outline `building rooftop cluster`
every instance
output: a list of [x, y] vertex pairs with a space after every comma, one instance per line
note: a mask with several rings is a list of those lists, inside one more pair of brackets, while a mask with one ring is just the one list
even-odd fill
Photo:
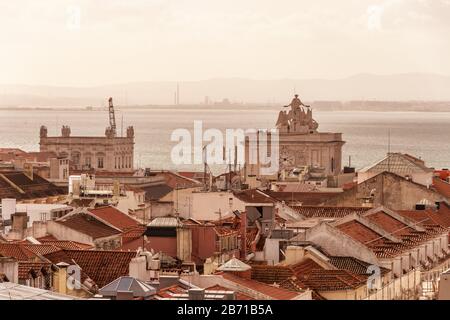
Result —
[[[61, 137], [48, 137], [46, 129], [41, 129], [41, 138], [47, 149], [32, 154], [18, 149], [0, 149], [0, 299], [210, 300], [365, 300], [438, 298], [438, 291], [424, 292], [429, 283], [436, 288], [442, 274], [450, 267], [449, 235], [450, 231], [450, 172], [428, 168], [423, 160], [407, 154], [390, 153], [382, 160], [358, 172], [348, 169], [340, 171], [340, 150], [344, 142], [327, 133], [322, 136], [309, 108], [295, 99], [293, 113], [280, 113], [279, 125], [284, 129], [282, 134], [284, 165], [277, 176], [258, 176], [245, 171], [232, 170], [216, 177], [210, 172], [178, 172], [144, 169], [134, 170], [130, 164], [134, 133], [131, 128], [122, 142], [111, 134], [75, 152], [66, 152], [64, 157], [52, 151], [56, 140], [69, 147], [83, 137], [70, 140], [70, 130], [66, 126]], [[312, 165], [300, 166], [290, 145], [297, 140], [307, 145], [313, 140], [324, 144], [323, 148], [335, 148], [323, 160], [312, 150], [312, 159], [325, 163], [324, 167]], [[100, 152], [96, 148], [107, 140], [111, 147]]]

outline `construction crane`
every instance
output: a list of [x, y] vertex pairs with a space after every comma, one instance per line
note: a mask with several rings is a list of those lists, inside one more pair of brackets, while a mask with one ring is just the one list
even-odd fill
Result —
[[113, 100], [111, 96], [108, 101], [109, 101], [109, 116], [110, 128], [114, 136], [116, 136], [116, 128], [115, 113], [114, 111]]

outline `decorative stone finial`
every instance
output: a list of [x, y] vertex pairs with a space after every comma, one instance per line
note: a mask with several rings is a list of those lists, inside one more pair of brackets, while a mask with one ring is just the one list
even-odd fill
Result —
[[46, 138], [47, 136], [47, 127], [43, 125], [40, 128], [40, 137], [42, 138]]
[[291, 110], [288, 112], [284, 111], [280, 111], [278, 119], [276, 126], [281, 132], [288, 133], [299, 133], [306, 134], [310, 133], [317, 132], [318, 127], [318, 123], [312, 118], [312, 111], [310, 107], [303, 104], [296, 93], [294, 98], [291, 103], [286, 108], [291, 106]]

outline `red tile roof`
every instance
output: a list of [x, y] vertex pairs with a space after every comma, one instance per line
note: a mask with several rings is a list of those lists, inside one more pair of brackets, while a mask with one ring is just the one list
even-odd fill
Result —
[[313, 271], [316, 270], [323, 270], [325, 269], [313, 260], [311, 259], [307, 259], [303, 261], [298, 263], [291, 266], [290, 267], [293, 271], [294, 275], [298, 277], [302, 275], [308, 274]]
[[50, 253], [55, 252], [60, 250], [61, 249], [57, 247], [50, 244], [23, 244], [23, 247], [32, 252], [36, 255], [40, 255], [43, 256]]
[[382, 211], [380, 211], [373, 214], [367, 215], [366, 218], [370, 221], [394, 236], [397, 237], [410, 234], [414, 229], [410, 227], [406, 224], [396, 219]]
[[140, 223], [126, 214], [115, 208], [111, 206], [104, 206], [106, 207], [101, 207], [94, 209], [87, 210], [102, 221], [107, 223], [123, 231], [123, 232], [138, 227]]
[[[353, 257], [331, 256], [329, 262], [336, 268], [340, 270], [346, 270], [354, 274], [359, 275], [368, 275], [368, 269], [372, 264], [365, 262]], [[382, 275], [391, 271], [390, 270], [382, 267], [380, 267]]]
[[102, 238], [120, 234], [121, 232], [111, 227], [91, 216], [87, 214], [83, 213], [79, 213], [65, 217], [61, 220], [57, 220], [56, 222], [69, 228], [90, 236], [94, 239]]
[[272, 204], [277, 202], [278, 201], [267, 194], [259, 190], [255, 189], [251, 189], [251, 190], [240, 191], [238, 192], [234, 192], [234, 196], [240, 200], [247, 203], [257, 203], [268, 204]]
[[[66, 195], [67, 193], [64, 188], [60, 188], [36, 174], [33, 175], [33, 179], [30, 179], [23, 171], [2, 171], [0, 174], [0, 198], [14, 198], [19, 200], [28, 199], [46, 198], [53, 196], [59, 196]], [[21, 189], [23, 193], [18, 190], [17, 187]]]
[[299, 192], [295, 193], [289, 192], [280, 192], [268, 191], [267, 194], [276, 199], [280, 201], [284, 201], [289, 204], [294, 202], [297, 203], [302, 203], [302, 205], [315, 206], [319, 206], [325, 204], [329, 200], [342, 194], [343, 193], [337, 192]]
[[51, 240], [45, 241], [37, 240], [44, 244], [46, 244], [51, 245], [60, 249], [79, 250], [89, 250], [95, 248], [91, 245], [68, 240]]
[[[206, 288], [205, 289], [205, 290], [210, 291], [235, 291], [217, 284], [216, 285]], [[242, 301], [245, 300], [256, 300], [251, 297], [243, 293], [239, 292], [235, 292], [235, 296], [236, 300]]]
[[310, 289], [321, 292], [328, 291], [335, 291], [356, 289], [366, 284], [367, 278], [366, 276], [362, 276], [356, 275], [346, 270], [323, 270], [316, 269], [305, 275], [287, 280], [281, 283], [280, 286], [290, 288], [294, 285], [299, 288]]
[[251, 274], [252, 279], [263, 283], [270, 284], [279, 283], [293, 276], [294, 274], [292, 268], [285, 266], [279, 266], [257, 265], [252, 265]]
[[47, 262], [38, 262], [20, 261], [18, 264], [18, 275], [20, 280], [24, 280], [32, 278], [34, 278], [47, 274], [51, 272], [50, 267], [51, 267], [51, 263]]
[[299, 295], [299, 292], [296, 292], [282, 288], [279, 288], [269, 285], [253, 280], [246, 279], [233, 275], [229, 273], [223, 273], [222, 276], [225, 279], [233, 282], [237, 284], [250, 289], [258, 292], [275, 300], [291, 300], [295, 298]]
[[439, 178], [435, 177], [434, 179], [433, 177], [433, 186], [437, 192], [448, 199], [450, 199], [450, 184], [443, 180]]
[[435, 211], [431, 209], [423, 210], [398, 211], [399, 214], [403, 216], [419, 223], [422, 225], [439, 225], [445, 228], [450, 228], [450, 207], [444, 203], [441, 203], [439, 210]]
[[36, 254], [25, 248], [26, 247], [21, 244], [17, 243], [0, 243], [0, 256], [7, 257], [11, 257], [16, 259], [19, 261], [29, 261], [33, 260], [37, 258]]
[[296, 212], [307, 218], [342, 218], [349, 215], [354, 214], [361, 214], [366, 212], [372, 208], [364, 207], [335, 207], [313, 206], [291, 206]]
[[356, 220], [351, 220], [351, 221], [341, 224], [337, 226], [338, 229], [357, 241], [363, 244], [374, 246], [378, 244], [382, 245], [386, 243], [387, 239], [386, 239], [380, 234]]
[[136, 252], [117, 251], [95, 250], [62, 250], [62, 251], [46, 255], [45, 257], [54, 263], [65, 262], [71, 264], [74, 262], [79, 266], [86, 275], [96, 283], [98, 287], [102, 287], [116, 279], [122, 276], [127, 276], [129, 273], [129, 264], [132, 258], [136, 257]]

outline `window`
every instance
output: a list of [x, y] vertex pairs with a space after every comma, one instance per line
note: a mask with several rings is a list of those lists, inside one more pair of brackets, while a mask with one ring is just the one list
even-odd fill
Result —
[[91, 158], [90, 156], [86, 156], [85, 161], [85, 163], [86, 167], [90, 168], [91, 166]]
[[334, 172], [335, 170], [335, 161], [333, 156], [331, 159], [331, 172]]
[[99, 157], [98, 160], [98, 162], [97, 167], [101, 169], [104, 168], [104, 161], [103, 157]]

